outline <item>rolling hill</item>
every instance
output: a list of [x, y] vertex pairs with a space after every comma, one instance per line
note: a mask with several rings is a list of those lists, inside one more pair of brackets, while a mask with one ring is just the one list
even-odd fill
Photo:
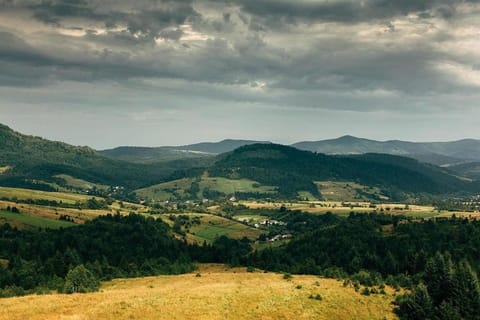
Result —
[[279, 193], [285, 196], [294, 196], [300, 191], [307, 191], [316, 196], [320, 196], [315, 181], [352, 181], [368, 186], [379, 187], [391, 197], [395, 199], [401, 194], [416, 194], [420, 193], [439, 194], [451, 194], [471, 191], [477, 188], [476, 184], [459, 179], [448, 171], [436, 166], [422, 163], [414, 159], [384, 154], [340, 155], [332, 155], [318, 154], [307, 151], [303, 151], [287, 146], [271, 144], [256, 144], [239, 148], [230, 153], [219, 156], [219, 160], [209, 169], [210, 176], [219, 176], [234, 179], [244, 178], [255, 180], [264, 185], [276, 186]]
[[[416, 159], [422, 162], [443, 166], [454, 166], [454, 165], [480, 161], [480, 140], [469, 139], [447, 142], [413, 142], [396, 140], [384, 141], [378, 141], [346, 135], [335, 139], [312, 141], [304, 141], [295, 143], [289, 146], [302, 150], [333, 155], [346, 155], [372, 153], [381, 153], [408, 157]], [[211, 158], [215, 155], [232, 151], [240, 147], [257, 143], [272, 143], [263, 141], [226, 139], [218, 142], [206, 142], [181, 146], [165, 146], [152, 148], [148, 147], [120, 147], [112, 149], [99, 151], [103, 156], [117, 160], [144, 163], [182, 159], [205, 158]], [[468, 178], [472, 178], [467, 169], [466, 173]], [[457, 173], [464, 172], [460, 169]]]
[[157, 164], [144, 164], [108, 159], [89, 147], [82, 147], [72, 146], [65, 143], [51, 141], [38, 137], [24, 135], [14, 131], [6, 126], [0, 124], [0, 185], [33, 188], [50, 190], [55, 188], [56, 184], [64, 185], [67, 181], [58, 176], [63, 175], [99, 184], [121, 186], [131, 189], [162, 182], [167, 177], [179, 170], [185, 170], [204, 163], [187, 159]]
[[[189, 158], [184, 156], [185, 152], [180, 151], [184, 158], [170, 161], [153, 161], [155, 148], [117, 149], [115, 157], [129, 157], [133, 149], [134, 159], [141, 151], [144, 163], [111, 159], [88, 147], [78, 147], [18, 133], [5, 126], [0, 126], [0, 185], [51, 190], [57, 189], [61, 186], [69, 186], [73, 189], [89, 185], [104, 188], [108, 186], [123, 186], [127, 191], [136, 190], [142, 196], [161, 199], [178, 198], [213, 198], [237, 193], [243, 197], [265, 198], [269, 197], [290, 198], [305, 194], [321, 199], [318, 181], [329, 181], [352, 182], [376, 190], [392, 199], [400, 199], [407, 195], [412, 196], [421, 193], [442, 195], [447, 194], [463, 195], [480, 190], [478, 181], [467, 181], [456, 176], [460, 170], [445, 169], [409, 158], [394, 155], [370, 153], [364, 154], [333, 155], [319, 154], [287, 146], [243, 140], [227, 140], [214, 144], [200, 144], [175, 148], [189, 148]], [[343, 137], [345, 144], [354, 145], [358, 139], [351, 137]], [[211, 154], [234, 148], [238, 145], [242, 146], [231, 151], [215, 156]], [[176, 186], [174, 182], [187, 179], [185, 183]], [[465, 144], [471, 147], [473, 140]]]

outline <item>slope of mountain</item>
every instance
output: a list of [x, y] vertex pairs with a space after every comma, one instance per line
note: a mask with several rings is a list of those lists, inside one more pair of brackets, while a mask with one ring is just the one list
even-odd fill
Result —
[[187, 169], [197, 164], [187, 160], [171, 162], [160, 164], [137, 164], [105, 158], [89, 147], [78, 147], [59, 142], [55, 142], [37, 137], [24, 135], [14, 131], [6, 126], [0, 124], [0, 167], [4, 169], [0, 175], [0, 185], [39, 188], [37, 187], [48, 188], [48, 183], [62, 183], [61, 179], [54, 177], [62, 174], [96, 183], [123, 186], [127, 188], [136, 188], [160, 182], [167, 176], [178, 170]]
[[[447, 142], [412, 142], [396, 140], [384, 141], [379, 141], [355, 137], [347, 135], [336, 139], [313, 141], [305, 141], [292, 144], [291, 146], [301, 150], [329, 154], [342, 155], [373, 153], [380, 153], [404, 156], [416, 159], [422, 162], [443, 166], [480, 161], [480, 140], [469, 139]], [[265, 141], [241, 140], [226, 139], [218, 142], [206, 142], [181, 146], [145, 147], [120, 147], [98, 152], [104, 156], [112, 159], [143, 163], [162, 161], [168, 161], [180, 159], [205, 158], [218, 154], [230, 152], [239, 147], [258, 143], [267, 144], [272, 142]]]
[[412, 157], [422, 161], [440, 165], [461, 162], [467, 160], [475, 161], [480, 159], [480, 140], [467, 139], [449, 142], [411, 142], [395, 140], [385, 141], [378, 141], [348, 136], [344, 136], [336, 139], [317, 141], [309, 141], [299, 142], [292, 145], [294, 147], [303, 150], [329, 154], [352, 154], [375, 153], [382, 153]]
[[[173, 161], [154, 162], [156, 156], [154, 148], [133, 148], [135, 156], [138, 162], [141, 154], [145, 163], [137, 163], [110, 159], [88, 147], [78, 147], [18, 133], [5, 126], [0, 126], [0, 185], [35, 188], [46, 188], [67, 183], [63, 177], [109, 186], [118, 185], [130, 190], [146, 187], [187, 177], [194, 179], [189, 188], [190, 194], [209, 193], [232, 193], [228, 190], [243, 190], [249, 194], [263, 193], [268, 194], [274, 192], [281, 197], [294, 197], [303, 191], [317, 197], [321, 197], [316, 181], [351, 181], [366, 186], [378, 188], [386, 195], [394, 199], [406, 195], [412, 195], [420, 193], [441, 194], [458, 194], [478, 191], [478, 181], [471, 182], [457, 178], [459, 174], [477, 172], [476, 167], [465, 167], [453, 166], [445, 169], [404, 157], [384, 154], [370, 154], [330, 155], [312, 153], [287, 146], [272, 144], [250, 144], [254, 141], [236, 140], [225, 140], [216, 144], [207, 144], [184, 146], [195, 150], [189, 150], [189, 156], [198, 152], [219, 152], [240, 145], [244, 145], [232, 151], [215, 156], [199, 156]], [[356, 137], [343, 137], [341, 141], [352, 150], [360, 152]], [[471, 148], [475, 144], [475, 140], [466, 140], [456, 146], [457, 150], [464, 148]], [[129, 157], [131, 149], [116, 149], [116, 157]], [[248, 182], [230, 187], [231, 180], [243, 179]], [[372, 141], [361, 139], [361, 144], [370, 145]], [[198, 178], [204, 174], [207, 169], [206, 181]], [[227, 179], [212, 179], [208, 178], [222, 177]]]
[[111, 159], [133, 162], [144, 163], [149, 163], [165, 161], [174, 161], [172, 160], [199, 158], [213, 157], [215, 154], [199, 151], [187, 150], [179, 149], [175, 147], [158, 147], [154, 148], [146, 147], [133, 147], [126, 146], [122, 147], [119, 147], [112, 149], [98, 151], [100, 154]]
[[229, 152], [246, 145], [257, 144], [257, 143], [268, 144], [272, 142], [266, 141], [242, 140], [226, 139], [218, 142], [207, 142], [187, 145], [178, 147], [173, 147], [179, 150], [186, 150], [202, 152], [217, 154]]
[[149, 163], [163, 161], [169, 161], [182, 159], [203, 158], [211, 157], [217, 154], [233, 151], [235, 149], [242, 146], [258, 143], [271, 143], [265, 141], [239, 140], [228, 139], [217, 142], [207, 142], [181, 146], [144, 147], [119, 147], [112, 149], [98, 151], [100, 154], [111, 159], [142, 163]]
[[210, 176], [220, 176], [234, 179], [243, 178], [255, 180], [265, 185], [277, 186], [279, 193], [288, 196], [293, 196], [300, 191], [307, 191], [314, 195], [319, 195], [318, 190], [314, 182], [323, 180], [344, 181], [354, 181], [363, 185], [379, 187], [394, 199], [399, 197], [395, 193], [412, 194], [422, 193], [441, 194], [454, 193], [471, 191], [475, 186], [467, 181], [463, 181], [444, 169], [432, 165], [421, 163], [411, 158], [382, 154], [346, 155], [333, 155], [317, 154], [307, 151], [303, 151], [287, 146], [271, 144], [256, 144], [239, 148], [230, 153], [219, 156], [219, 160], [209, 170]]
[[448, 170], [452, 171], [461, 176], [469, 177], [476, 180], [480, 180], [480, 162], [471, 162], [469, 163], [464, 163], [453, 165], [448, 167]]

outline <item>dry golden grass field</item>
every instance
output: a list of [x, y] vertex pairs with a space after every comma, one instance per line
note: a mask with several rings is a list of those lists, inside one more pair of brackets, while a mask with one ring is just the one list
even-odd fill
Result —
[[[23, 297], [0, 299], [0, 319], [43, 319], [109, 319], [113, 320], [130, 319], [256, 319], [387, 319], [397, 319], [392, 312], [393, 291], [387, 288], [387, 295], [379, 295], [363, 296], [350, 287], [344, 288], [341, 281], [305, 275], [295, 275], [288, 281], [280, 274], [259, 272], [249, 273], [243, 268], [229, 269], [222, 265], [202, 265], [196, 272], [182, 275], [149, 277], [133, 279], [119, 279], [104, 283], [100, 292], [95, 293], [66, 295], [62, 294], [34, 295]], [[321, 294], [322, 300], [309, 299], [309, 295]], [[197, 271], [201, 276], [197, 277]]]
[[315, 214], [321, 214], [329, 212], [342, 216], [347, 216], [352, 212], [362, 213], [369, 212], [375, 212], [380, 213], [405, 215], [415, 218], [441, 218], [450, 217], [454, 214], [458, 217], [466, 217], [472, 219], [480, 219], [480, 212], [448, 211], [438, 211], [433, 206], [419, 205], [408, 205], [400, 203], [383, 203], [375, 204], [375, 208], [370, 207], [371, 202], [353, 201], [349, 202], [331, 201], [308, 201], [286, 202], [245, 201], [240, 201], [237, 203], [252, 209], [278, 209], [283, 206], [290, 210], [300, 210], [304, 212]]

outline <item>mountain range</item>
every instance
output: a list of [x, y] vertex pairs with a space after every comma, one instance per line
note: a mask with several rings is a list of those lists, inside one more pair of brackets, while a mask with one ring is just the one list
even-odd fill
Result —
[[[469, 139], [447, 142], [413, 142], [396, 140], [380, 141], [354, 137], [346, 135], [335, 139], [299, 142], [289, 145], [298, 149], [313, 152], [336, 155], [375, 153], [380, 153], [410, 157], [423, 162], [444, 166], [449, 166], [471, 162], [480, 162], [480, 140]], [[98, 151], [105, 156], [111, 158], [136, 162], [141, 162], [170, 160], [187, 157], [194, 157], [209, 156], [229, 152], [244, 145], [272, 143], [268, 141], [240, 140], [229, 139], [216, 142], [207, 142], [181, 146], [150, 147], [120, 147], [112, 149]]]
[[[467, 159], [480, 159], [475, 140], [465, 140], [448, 143], [421, 144], [404, 142], [378, 142], [346, 136], [339, 139], [296, 144], [289, 146], [246, 140], [226, 140], [216, 143], [205, 143], [176, 147], [143, 148], [125, 147], [101, 151], [96, 151], [88, 147], [79, 147], [21, 134], [1, 124], [0, 129], [0, 185], [53, 190], [63, 187], [72, 187], [68, 182], [72, 180], [111, 186], [121, 186], [130, 191], [156, 186], [157, 193], [169, 193], [176, 197], [202, 198], [207, 194], [211, 197], [226, 196], [239, 186], [245, 188], [244, 197], [269, 197], [292, 198], [306, 193], [316, 198], [322, 198], [320, 181], [351, 182], [371, 190], [375, 189], [376, 196], [387, 195], [391, 200], [418, 194], [472, 194], [480, 191], [478, 182], [475, 178], [462, 176], [452, 166], [445, 168], [406, 157], [386, 153], [428, 154], [425, 150], [434, 151], [443, 156], [461, 160], [461, 167], [463, 171], [479, 174], [475, 162], [467, 164]], [[384, 153], [370, 153], [370, 149], [376, 152], [381, 146]], [[172, 185], [179, 189], [172, 193]], [[396, 149], [387, 146], [397, 145]]]

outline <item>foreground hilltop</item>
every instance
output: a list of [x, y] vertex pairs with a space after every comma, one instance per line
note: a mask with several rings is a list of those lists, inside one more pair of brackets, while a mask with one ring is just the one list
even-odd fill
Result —
[[386, 288], [386, 295], [363, 295], [352, 287], [343, 287], [341, 281], [306, 275], [297, 275], [288, 281], [279, 273], [247, 272], [245, 268], [237, 268], [231, 269], [222, 265], [201, 265], [199, 270], [185, 275], [151, 277], [132, 279], [118, 279], [102, 284], [101, 292], [78, 295], [55, 294], [3, 299], [0, 318], [11, 319], [55, 319], [63, 317], [89, 319], [259, 319], [397, 319], [393, 313], [393, 289]]

